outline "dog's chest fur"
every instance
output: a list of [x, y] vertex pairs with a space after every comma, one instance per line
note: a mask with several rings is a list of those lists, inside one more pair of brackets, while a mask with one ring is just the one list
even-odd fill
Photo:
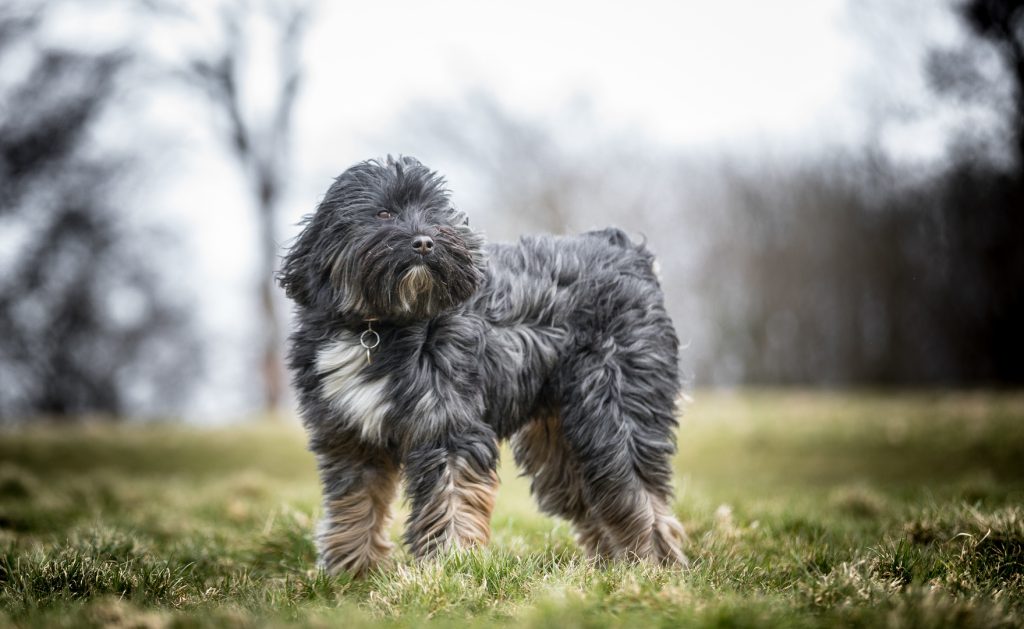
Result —
[[324, 345], [317, 354], [316, 370], [321, 376], [321, 394], [341, 415], [348, 428], [358, 431], [363, 439], [370, 442], [379, 443], [383, 440], [383, 426], [385, 417], [392, 408], [386, 392], [389, 384], [387, 376], [367, 377], [365, 368], [370, 364], [367, 359], [367, 350], [361, 345], [357, 336], [346, 331], [338, 334], [334, 340]]

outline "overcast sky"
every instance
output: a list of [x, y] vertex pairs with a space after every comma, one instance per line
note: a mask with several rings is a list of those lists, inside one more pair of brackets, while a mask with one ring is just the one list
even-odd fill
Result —
[[337, 159], [336, 168], [363, 156], [366, 140], [414, 101], [456, 99], [468, 89], [480, 87], [493, 92], [507, 106], [528, 115], [542, 114], [581, 94], [592, 100], [598, 115], [610, 125], [633, 126], [657, 141], [670, 145], [740, 149], [750, 142], [812, 146], [835, 142], [856, 142], [864, 132], [872, 103], [894, 100], [908, 107], [919, 106], [922, 95], [921, 57], [928, 47], [955, 41], [958, 27], [941, 3], [898, 0], [849, 3], [842, 0], [735, 0], [727, 3], [637, 1], [628, 3], [525, 1], [512, 3], [444, 2], [333, 3], [323, 8], [308, 46], [309, 80], [299, 118], [302, 154], [311, 159], [303, 168], [312, 172]]

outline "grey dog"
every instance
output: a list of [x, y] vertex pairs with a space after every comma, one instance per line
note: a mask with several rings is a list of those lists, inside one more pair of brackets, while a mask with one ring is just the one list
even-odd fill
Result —
[[532, 236], [513, 244], [488, 244], [452, 204], [443, 179], [410, 156], [356, 164], [336, 179], [286, 255], [278, 280], [296, 306], [296, 326], [290, 340], [289, 363], [311, 449], [316, 455], [324, 492], [323, 518], [316, 538], [322, 565], [332, 573], [361, 574], [381, 564], [393, 547], [386, 533], [399, 478], [403, 476], [411, 510], [404, 540], [417, 558], [487, 543], [497, 482], [498, 441], [508, 438], [542, 511], [570, 520], [586, 553], [601, 559], [639, 559], [662, 563], [683, 563], [683, 529], [669, 508], [678, 378], [678, 341], [653, 269], [654, 255], [615, 228], [566, 237]]

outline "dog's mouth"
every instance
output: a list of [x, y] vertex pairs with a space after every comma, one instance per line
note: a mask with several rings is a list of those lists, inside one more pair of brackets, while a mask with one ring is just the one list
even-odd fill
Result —
[[419, 304], [429, 303], [436, 283], [433, 274], [425, 264], [415, 264], [403, 273], [397, 287], [398, 304], [402, 312], [409, 313], [415, 312]]

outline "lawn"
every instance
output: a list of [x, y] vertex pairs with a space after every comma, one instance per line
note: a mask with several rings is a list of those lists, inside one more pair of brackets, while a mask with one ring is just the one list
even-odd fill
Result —
[[684, 571], [633, 565], [592, 566], [579, 552], [565, 523], [538, 514], [505, 449], [491, 547], [418, 564], [399, 551], [394, 566], [358, 582], [317, 573], [310, 534], [319, 507], [313, 461], [294, 422], [248, 424], [210, 429], [164, 425], [41, 426], [0, 432], [0, 626], [249, 626], [272, 625], [369, 626], [530, 626], [566, 628], [600, 626], [828, 627], [833, 626], [1024, 626], [1024, 393], [832, 393], [745, 391], [737, 393], [697, 392], [680, 422], [676, 511], [689, 532], [690, 569]]

